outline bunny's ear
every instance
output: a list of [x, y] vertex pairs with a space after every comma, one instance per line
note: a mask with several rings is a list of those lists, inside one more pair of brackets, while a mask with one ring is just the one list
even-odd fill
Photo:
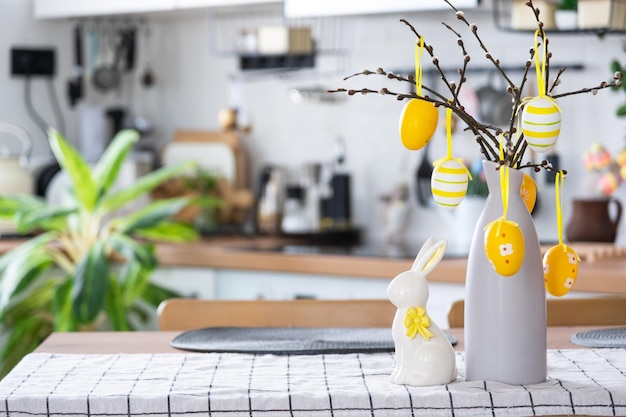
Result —
[[441, 240], [431, 246], [428, 250], [423, 257], [416, 261], [414, 265], [413, 271], [419, 272], [427, 274], [439, 263], [443, 256], [445, 252], [447, 246], [447, 242], [445, 240]]
[[429, 237], [425, 242], [418, 253], [413, 264], [411, 268], [412, 271], [415, 271], [417, 266], [422, 259], [426, 256], [426, 254], [430, 248], [434, 245], [435, 241], [433, 237]]

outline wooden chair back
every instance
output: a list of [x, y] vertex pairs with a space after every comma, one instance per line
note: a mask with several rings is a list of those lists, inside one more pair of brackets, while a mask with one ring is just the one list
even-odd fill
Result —
[[167, 300], [161, 303], [157, 311], [160, 330], [188, 330], [206, 327], [230, 326], [239, 327], [391, 327], [396, 310], [395, 306], [389, 301], [385, 299], [357, 300], [244, 300], [209, 300], [176, 298]]
[[[574, 298], [561, 298], [555, 299], [551, 298], [547, 299], [547, 322], [548, 326], [581, 326], [598, 325], [602, 326], [619, 325], [626, 325], [626, 296], [608, 296], [606, 297]], [[453, 303], [448, 314], [448, 323], [450, 328], [460, 328], [464, 327], [464, 300], [458, 300]]]

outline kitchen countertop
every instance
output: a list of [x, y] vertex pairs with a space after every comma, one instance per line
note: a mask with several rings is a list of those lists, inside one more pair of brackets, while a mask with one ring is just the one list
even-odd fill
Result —
[[[157, 244], [156, 249], [160, 264], [164, 267], [202, 267], [220, 269], [231, 269], [340, 276], [391, 280], [399, 273], [410, 269], [413, 261], [411, 257], [397, 257], [381, 254], [333, 251], [297, 250], [313, 247], [301, 246], [301, 242], [273, 237], [209, 237], [196, 242], [181, 244]], [[580, 262], [578, 278], [574, 288], [575, 291], [621, 294], [626, 294], [626, 257], [607, 257]], [[467, 258], [452, 256], [444, 259], [428, 276], [429, 281], [434, 282], [464, 284]], [[0, 239], [0, 254], [24, 241], [17, 239]]]

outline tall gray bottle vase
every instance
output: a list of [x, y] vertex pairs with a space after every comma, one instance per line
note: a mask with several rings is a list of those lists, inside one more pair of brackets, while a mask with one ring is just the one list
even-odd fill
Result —
[[525, 255], [521, 268], [515, 275], [508, 277], [500, 276], [490, 264], [486, 256], [484, 246], [484, 227], [490, 222], [500, 217], [503, 211], [500, 183], [500, 176], [496, 163], [485, 160], [484, 164], [489, 192], [483, 211], [477, 222], [468, 258], [466, 283], [465, 318], [465, 355], [467, 380], [492, 380], [512, 384], [527, 384], [545, 381], [547, 372], [546, 311], [546, 296], [540, 247], [534, 224], [519, 191], [524, 173], [518, 170], [510, 169], [510, 192], [507, 219], [517, 222], [524, 235]]

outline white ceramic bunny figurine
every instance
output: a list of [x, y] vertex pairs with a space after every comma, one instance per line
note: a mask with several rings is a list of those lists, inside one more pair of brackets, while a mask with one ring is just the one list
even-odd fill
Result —
[[434, 238], [429, 238], [420, 250], [410, 271], [403, 272], [396, 276], [389, 285], [387, 291], [388, 298], [398, 309], [393, 322], [392, 333], [395, 346], [396, 367], [390, 377], [390, 381], [397, 384], [404, 384], [418, 386], [438, 385], [450, 383], [456, 379], [457, 373], [455, 353], [447, 337], [435, 323], [431, 322], [426, 310], [426, 305], [429, 294], [428, 284], [426, 280], [427, 274], [437, 265], [444, 255], [447, 244], [444, 240], [435, 243]]

